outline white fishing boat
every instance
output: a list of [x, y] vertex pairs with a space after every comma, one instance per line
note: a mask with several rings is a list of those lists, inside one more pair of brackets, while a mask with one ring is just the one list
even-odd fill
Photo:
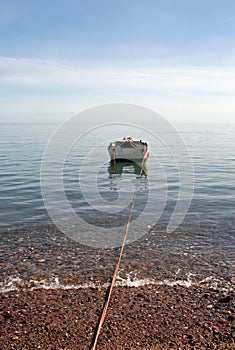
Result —
[[120, 141], [111, 142], [108, 147], [108, 151], [110, 156], [111, 161], [122, 161], [127, 160], [137, 162], [142, 162], [143, 160], [147, 160], [149, 157], [148, 146], [147, 142], [144, 142], [141, 140], [138, 141], [133, 139], [132, 137], [125, 137]]

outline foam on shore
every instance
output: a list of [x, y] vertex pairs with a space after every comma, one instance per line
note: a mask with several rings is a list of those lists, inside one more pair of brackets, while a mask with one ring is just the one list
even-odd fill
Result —
[[[97, 281], [91, 281], [83, 283], [74, 284], [64, 283], [60, 281], [59, 277], [54, 277], [47, 280], [45, 279], [35, 279], [25, 280], [19, 277], [9, 277], [4, 280], [0, 282], [0, 293], [6, 293], [12, 291], [29, 290], [34, 291], [32, 290], [44, 289], [48, 290], [52, 289], [61, 289], [65, 290], [74, 289], [85, 289], [90, 288], [97, 289], [108, 288], [111, 283], [101, 283]], [[185, 279], [171, 279], [157, 280], [149, 278], [142, 278], [134, 277], [128, 274], [125, 278], [118, 276], [115, 286], [124, 287], [137, 288], [142, 286], [153, 285], [159, 285], [171, 287], [178, 286], [182, 286], [188, 288], [192, 286], [204, 286], [210, 288], [220, 288], [221, 290], [228, 291], [232, 289], [232, 282], [226, 282], [217, 278], [213, 276], [208, 276], [208, 277], [198, 281], [194, 281], [192, 278], [193, 274], [188, 273]]]

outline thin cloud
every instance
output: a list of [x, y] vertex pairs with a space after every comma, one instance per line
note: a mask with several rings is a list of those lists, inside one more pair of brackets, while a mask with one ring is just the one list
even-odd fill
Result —
[[3, 89], [6, 86], [11, 86], [15, 89], [27, 88], [38, 89], [47, 89], [53, 92], [69, 89], [110, 89], [108, 88], [123, 90], [131, 89], [134, 91], [139, 90], [153, 91], [157, 90], [166, 93], [193, 95], [230, 94], [235, 93], [235, 67], [167, 67], [169, 68], [128, 67], [96, 65], [84, 66], [86, 65], [76, 65], [65, 62], [57, 62], [46, 60], [0, 57], [0, 64], [1, 84]]

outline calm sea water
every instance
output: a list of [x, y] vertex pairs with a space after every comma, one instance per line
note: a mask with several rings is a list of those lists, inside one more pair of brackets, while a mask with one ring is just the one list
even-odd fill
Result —
[[[13, 125], [0, 125], [0, 143], [1, 147], [0, 156], [1, 163], [0, 210], [0, 219], [1, 227], [12, 227], [23, 222], [40, 221], [46, 218], [47, 214], [43, 204], [40, 187], [40, 168], [44, 150], [51, 134], [57, 126], [50, 124], [24, 125], [17, 124]], [[222, 218], [233, 218], [235, 207], [235, 125], [230, 125], [179, 125], [178, 128], [191, 155], [195, 173], [195, 184], [194, 193], [189, 213], [194, 214], [196, 219], [203, 221], [210, 219], [214, 220]], [[135, 175], [132, 168], [127, 166], [123, 168], [123, 175], [109, 178], [109, 159], [107, 149], [108, 142], [118, 135], [122, 136], [134, 131], [120, 127], [120, 131], [113, 132], [113, 136], [104, 129], [87, 136], [82, 145], [78, 144], [68, 155], [64, 169], [64, 183], [70, 200], [80, 202], [77, 186], [79, 179], [79, 172], [82, 172], [82, 179], [88, 186], [93, 184], [95, 179], [100, 190], [106, 198], [112, 200], [116, 190], [125, 191], [129, 188], [129, 179], [135, 185]], [[151, 152], [157, 157], [159, 162], [154, 157], [150, 158], [148, 166], [148, 177], [154, 187], [166, 186], [168, 193], [168, 205], [170, 210], [170, 203], [177, 199], [179, 186], [177, 167], [173, 162], [167, 150], [158, 140], [154, 139], [152, 144], [148, 137]], [[107, 139], [107, 143], [99, 144], [99, 136], [102, 141]], [[95, 150], [90, 147], [89, 142], [96, 145]], [[137, 131], [137, 137], [141, 137], [141, 132]], [[167, 180], [163, 178], [159, 175], [167, 176]], [[160, 173], [160, 165], [163, 169]]]
[[[68, 152], [63, 171], [63, 178], [66, 195], [71, 205], [77, 213], [85, 222], [94, 223], [94, 230], [99, 234], [99, 229], [102, 225], [119, 226], [118, 219], [123, 224], [128, 217], [129, 211], [122, 207], [111, 215], [109, 209], [115, 202], [119, 195], [131, 193], [138, 182], [138, 176], [131, 164], [125, 164], [118, 174], [111, 174], [107, 146], [110, 141], [129, 135], [149, 142], [151, 155], [148, 164], [148, 177], [142, 179], [141, 186], [137, 199], [136, 208], [136, 215], [144, 210], [151, 190], [152, 200], [155, 206], [156, 217], [162, 213], [160, 221], [146, 218], [146, 234], [148, 225], [152, 227], [151, 235], [155, 234], [155, 244], [147, 244], [148, 260], [155, 259], [152, 255], [158, 238], [158, 229], [154, 229], [154, 224], [164, 225], [170, 217], [176, 203], [181, 185], [179, 179], [178, 166], [175, 162], [169, 149], [145, 130], [134, 129], [126, 126], [118, 126], [114, 128], [101, 128], [91, 131], [71, 148]], [[192, 250], [201, 249], [204, 253], [208, 252], [208, 240], [215, 242], [218, 248], [228, 253], [229, 260], [234, 253], [234, 242], [235, 226], [234, 222], [235, 198], [235, 125], [188, 125], [177, 126], [192, 159], [195, 175], [194, 191], [190, 208], [181, 226], [176, 233], [168, 236], [168, 241], [164, 243], [168, 250], [180, 251], [187, 255]], [[0, 159], [1, 163], [0, 204], [0, 224], [2, 237], [7, 234], [14, 236], [23, 226], [24, 231], [29, 231], [33, 228], [38, 232], [49, 223], [50, 219], [43, 203], [40, 185], [40, 170], [43, 154], [46, 146], [51, 135], [56, 128], [55, 124], [0, 124]], [[87, 199], [93, 201], [92, 194], [96, 190], [100, 197], [94, 201], [94, 208], [87, 204]], [[168, 137], [170, 149], [174, 150], [174, 138], [169, 133]], [[182, 231], [189, 233], [186, 244], [182, 236]], [[161, 239], [166, 236], [162, 228]], [[60, 153], [59, 145], [55, 152]], [[145, 234], [141, 231], [140, 238]], [[151, 274], [155, 273], [150, 268]]]

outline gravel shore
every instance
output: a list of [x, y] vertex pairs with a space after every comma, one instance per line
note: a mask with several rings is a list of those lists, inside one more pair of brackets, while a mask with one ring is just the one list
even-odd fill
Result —
[[[148, 285], [140, 287], [115, 287], [107, 315], [97, 345], [97, 350], [130, 350], [201, 349], [235, 349], [235, 297], [232, 291], [224, 291], [201, 286], [196, 287], [153, 285]], [[14, 349], [21, 350], [25, 349], [66, 350], [89, 350], [105, 300], [107, 289], [85, 288], [87, 289], [51, 289], [47, 290], [43, 289], [32, 290], [26, 289], [1, 293], [0, 324], [1, 350]]]

